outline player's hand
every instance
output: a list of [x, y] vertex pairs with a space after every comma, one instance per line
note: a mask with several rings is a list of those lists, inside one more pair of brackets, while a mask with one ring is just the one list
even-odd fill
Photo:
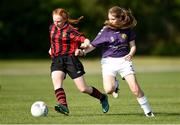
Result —
[[84, 49], [88, 48], [90, 44], [90, 40], [86, 38], [83, 43], [82, 42], [80, 48]]
[[131, 61], [133, 56], [129, 54], [128, 54], [124, 56], [125, 60], [130, 61]]
[[76, 49], [75, 52], [75, 56], [84, 56], [84, 54], [83, 50], [79, 49]]
[[81, 44], [80, 48], [85, 49], [89, 47], [89, 44], [87, 43], [81, 43]]

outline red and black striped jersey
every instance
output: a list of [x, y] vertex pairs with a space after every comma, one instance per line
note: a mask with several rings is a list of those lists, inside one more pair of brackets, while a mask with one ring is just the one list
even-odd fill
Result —
[[69, 24], [64, 24], [66, 25], [62, 28], [61, 29], [56, 27], [53, 23], [50, 27], [50, 37], [51, 51], [52, 57], [56, 57], [60, 55], [68, 55], [66, 56], [72, 55], [74, 54], [76, 49], [77, 49], [80, 44], [80, 43], [84, 42], [85, 38], [86, 39], [84, 35], [83, 37], [83, 34], [77, 31], [77, 29], [73, 27], [73, 26]]

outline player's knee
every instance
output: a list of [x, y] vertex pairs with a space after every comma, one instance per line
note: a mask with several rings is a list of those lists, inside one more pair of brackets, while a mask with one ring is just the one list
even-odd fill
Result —
[[110, 94], [114, 92], [112, 91], [114, 91], [112, 87], [108, 87], [110, 88], [104, 88], [105, 93]]
[[79, 91], [82, 93], [87, 93], [87, 89], [85, 88], [79, 88]]

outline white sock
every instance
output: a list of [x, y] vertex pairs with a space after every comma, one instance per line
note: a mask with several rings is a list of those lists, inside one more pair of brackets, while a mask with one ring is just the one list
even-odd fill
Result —
[[151, 109], [147, 99], [146, 96], [144, 96], [140, 98], [137, 98], [137, 100], [144, 112], [146, 114], [152, 111], [151, 110]]

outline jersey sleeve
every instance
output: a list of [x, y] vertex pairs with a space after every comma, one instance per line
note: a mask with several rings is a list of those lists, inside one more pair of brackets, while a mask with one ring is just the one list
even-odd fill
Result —
[[70, 38], [74, 40], [75, 41], [82, 42], [80, 43], [85, 42], [83, 41], [87, 38], [83, 35], [84, 34], [79, 32], [75, 29], [72, 29], [71, 31]]
[[103, 27], [95, 38], [91, 43], [92, 46], [97, 47], [102, 46], [100, 45], [107, 43], [105, 42], [109, 41], [109, 38], [110, 37], [106, 36], [106, 29], [107, 31], [106, 27]]
[[128, 42], [132, 41], [136, 39], [136, 33], [132, 30], [130, 30], [129, 33], [128, 41], [130, 41]]

